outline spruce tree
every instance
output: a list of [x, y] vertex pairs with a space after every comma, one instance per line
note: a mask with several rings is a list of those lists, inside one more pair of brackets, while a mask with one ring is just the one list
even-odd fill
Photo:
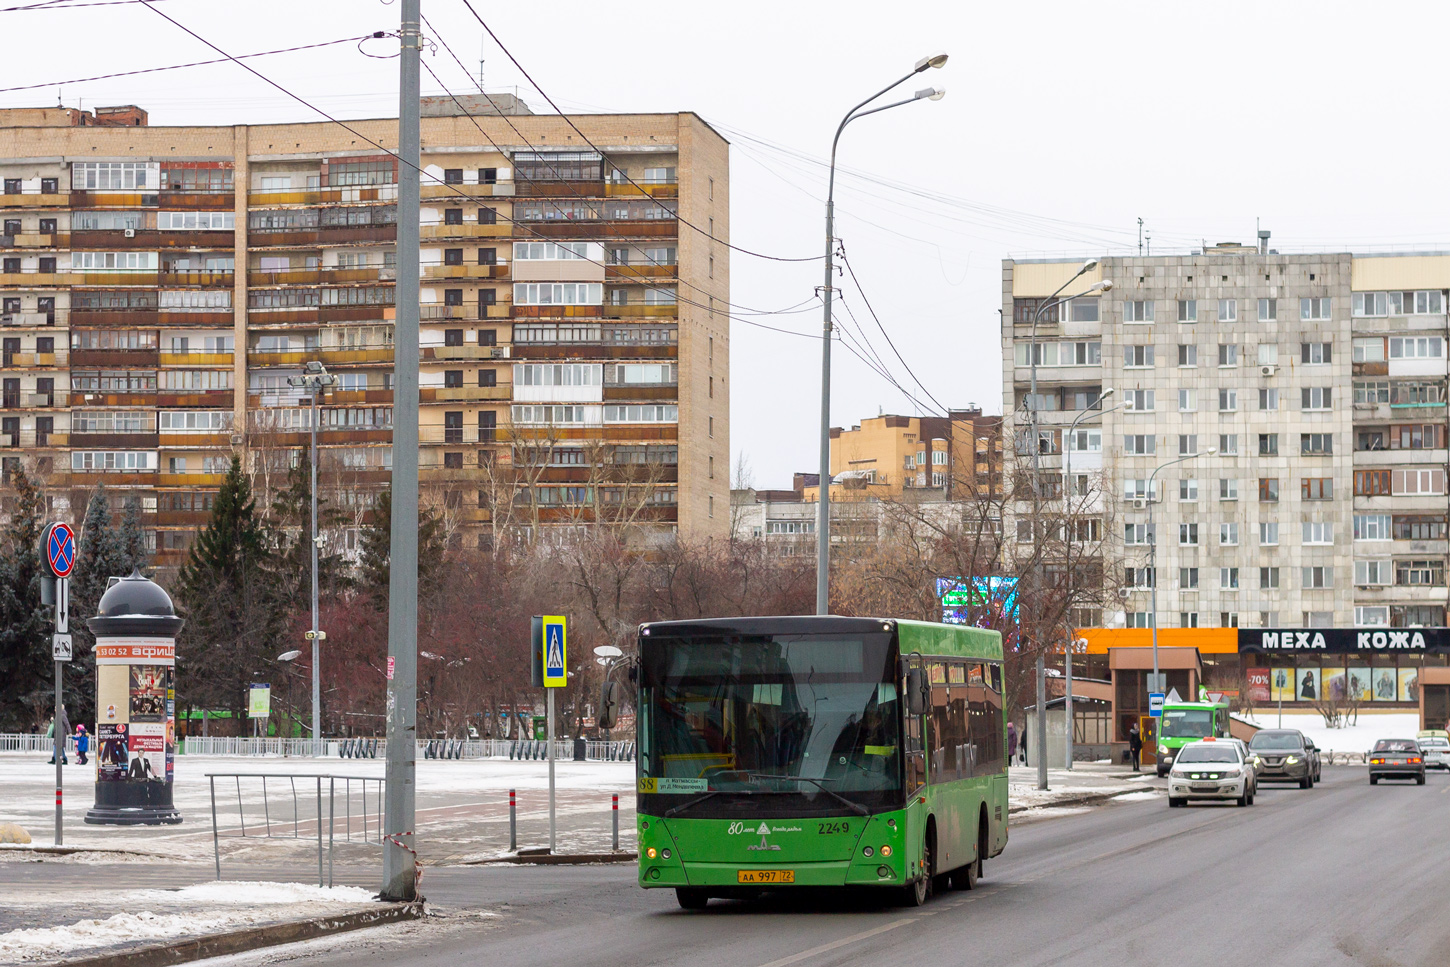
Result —
[[[391, 525], [391, 489], [378, 493], [370, 517], [361, 531], [358, 588], [369, 596], [375, 608], [386, 610], [390, 577]], [[445, 547], [443, 521], [428, 509], [420, 509], [418, 545], [418, 583], [421, 593], [431, 587], [442, 563]]]
[[102, 485], [97, 487], [90, 500], [78, 536], [78, 554], [70, 592], [70, 632], [73, 637], [73, 657], [66, 674], [67, 707], [71, 721], [95, 727], [95, 683], [94, 638], [85, 621], [97, 613], [98, 604], [107, 587], [110, 577], [129, 575], [131, 568], [123, 548], [123, 535], [114, 528], [107, 493]]
[[[310, 450], [304, 446], [300, 460], [290, 468], [286, 485], [273, 500], [269, 523], [280, 585], [291, 595], [305, 601], [309, 599], [311, 579], [310, 537], [311, 529], [311, 493]], [[326, 542], [319, 547], [318, 562], [319, 594], [323, 597], [341, 592], [348, 582], [344, 559], [337, 548]], [[339, 522], [340, 515], [319, 491], [318, 502], [318, 529], [321, 534]]]
[[142, 522], [141, 503], [139, 497], [131, 495], [125, 499], [121, 520], [118, 543], [123, 556], [124, 574], [128, 574], [134, 569], [147, 576], [150, 568], [150, 554], [147, 547]]
[[240, 721], [245, 710], [245, 688], [255, 675], [267, 673], [282, 642], [288, 604], [269, 566], [270, 550], [265, 530], [257, 514], [248, 478], [242, 471], [240, 458], [235, 456], [214, 502], [210, 521], [193, 542], [176, 581], [176, 599], [187, 621], [178, 644], [179, 702], [203, 708], [230, 708]]
[[9, 471], [13, 506], [0, 541], [0, 731], [25, 731], [44, 727], [53, 706], [53, 667], [49, 638], [53, 629], [53, 608], [40, 602], [42, 565], [40, 542], [45, 523], [45, 497], [21, 466]]

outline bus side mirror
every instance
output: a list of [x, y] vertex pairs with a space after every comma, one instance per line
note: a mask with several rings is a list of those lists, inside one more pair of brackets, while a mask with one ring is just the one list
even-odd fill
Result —
[[913, 715], [920, 715], [924, 713], [926, 705], [924, 690], [924, 680], [922, 672], [919, 668], [911, 668], [906, 673], [905, 679], [906, 701], [908, 712]]
[[608, 730], [615, 726], [617, 719], [618, 700], [617, 695], [618, 683], [611, 681], [605, 681], [602, 685], [597, 721], [598, 728]]

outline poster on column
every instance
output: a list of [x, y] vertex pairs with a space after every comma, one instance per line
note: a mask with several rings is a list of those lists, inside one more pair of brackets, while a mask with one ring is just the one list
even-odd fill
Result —
[[129, 746], [128, 725], [124, 723], [99, 722], [97, 726], [96, 745], [97, 769], [97, 781], [104, 782], [122, 781], [126, 778], [129, 761]]
[[1320, 676], [1321, 670], [1318, 666], [1298, 667], [1295, 672], [1297, 683], [1297, 701], [1311, 702], [1318, 700], [1322, 694], [1320, 688]]
[[165, 723], [134, 723], [130, 726], [129, 747], [129, 759], [126, 778], [131, 781], [142, 780], [164, 782], [167, 776], [166, 772]]
[[166, 721], [168, 667], [157, 665], [131, 665], [130, 670], [130, 721], [145, 723], [159, 723]]
[[1419, 669], [1414, 667], [1400, 667], [1398, 671], [1398, 700], [1404, 702], [1419, 702], [1418, 685], [1418, 675]]

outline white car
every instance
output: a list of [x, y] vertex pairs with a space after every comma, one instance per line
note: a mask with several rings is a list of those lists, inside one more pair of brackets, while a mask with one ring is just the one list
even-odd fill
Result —
[[1432, 735], [1424, 735], [1417, 739], [1423, 753], [1424, 763], [1427, 768], [1450, 769], [1450, 740], [1442, 736]]
[[1170, 807], [1184, 806], [1191, 800], [1233, 800], [1240, 806], [1253, 805], [1257, 782], [1256, 772], [1246, 758], [1243, 743], [1210, 738], [1188, 744], [1181, 749], [1168, 775]]

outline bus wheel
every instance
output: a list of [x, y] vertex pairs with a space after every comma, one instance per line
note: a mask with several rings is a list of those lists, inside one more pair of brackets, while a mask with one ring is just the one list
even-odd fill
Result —
[[910, 907], [919, 907], [925, 905], [932, 895], [933, 877], [931, 873], [932, 868], [931, 842], [929, 838], [924, 838], [922, 848], [921, 871], [916, 881], [907, 885], [904, 889], [905, 904]]
[[980, 854], [977, 858], [966, 865], [952, 872], [952, 885], [955, 890], [971, 890], [975, 889], [981, 874], [982, 860]]
[[709, 898], [707, 893], [700, 889], [696, 888], [676, 887], [676, 894], [678, 905], [684, 910], [702, 910], [706, 908]]

